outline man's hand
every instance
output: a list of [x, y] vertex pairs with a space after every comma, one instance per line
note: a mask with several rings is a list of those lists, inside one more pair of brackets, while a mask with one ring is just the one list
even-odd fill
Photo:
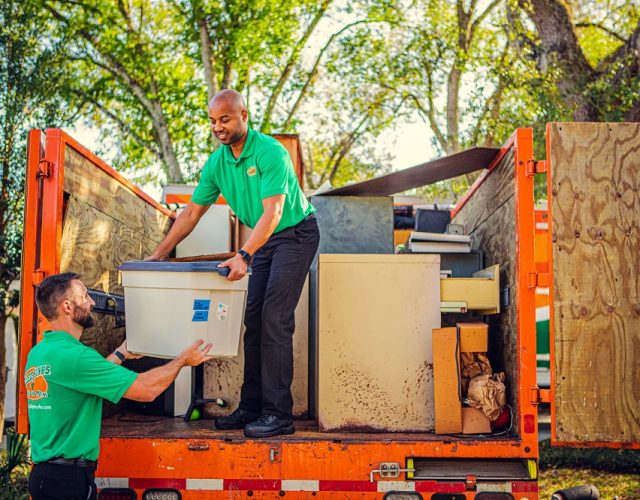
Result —
[[143, 259], [145, 261], [163, 261], [167, 258], [166, 257], [162, 257], [162, 258], [153, 254]]
[[139, 359], [145, 356], [142, 355], [134, 354], [135, 353], [130, 353], [127, 348], [127, 341], [125, 340], [116, 350], [123, 354], [127, 360], [130, 359]]
[[204, 340], [201, 339], [196, 341], [179, 354], [178, 358], [186, 366], [196, 366], [202, 363], [213, 359], [213, 356], [207, 354], [213, 345], [210, 342], [200, 349], [200, 347], [204, 344]]
[[230, 271], [227, 279], [231, 281], [239, 280], [245, 276], [247, 272], [247, 265], [244, 259], [240, 254], [236, 254], [235, 256], [225, 261], [218, 265], [218, 267], [229, 268]]

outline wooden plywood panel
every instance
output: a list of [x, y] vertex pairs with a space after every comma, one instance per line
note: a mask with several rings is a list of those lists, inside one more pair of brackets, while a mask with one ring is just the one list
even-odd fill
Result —
[[[212, 416], [227, 415], [236, 409], [240, 401], [240, 391], [242, 386], [244, 362], [242, 338], [238, 357], [223, 359], [215, 359], [205, 365], [204, 392], [204, 398], [222, 398], [226, 404], [224, 409], [212, 404], [207, 407], [207, 415]], [[295, 314], [295, 330], [293, 339], [294, 361], [294, 372], [291, 390], [293, 398], [293, 414], [295, 418], [303, 419], [308, 417], [308, 349], [309, 281], [307, 277]]]
[[552, 178], [552, 221], [554, 289], [554, 349], [556, 422], [555, 431], [560, 441], [610, 441], [627, 443], [640, 441], [640, 310], [640, 124], [559, 123], [550, 125], [548, 146]]
[[514, 167], [514, 150], [511, 148], [490, 174], [480, 187], [468, 201], [452, 222], [465, 225], [465, 233], [473, 233], [477, 227], [485, 223], [490, 216], [504, 205], [508, 199], [514, 195], [515, 190]]
[[500, 264], [500, 289], [508, 288], [509, 304], [502, 308], [500, 314], [484, 317], [489, 325], [489, 355], [495, 371], [504, 371], [506, 375], [507, 396], [509, 404], [516, 408], [518, 399], [517, 330], [517, 312], [516, 307], [518, 295], [516, 276], [516, 229], [514, 155], [511, 149], [482, 185], [451, 222], [464, 225], [470, 233], [473, 250], [481, 250], [484, 254], [484, 267]]
[[432, 328], [440, 328], [439, 256], [435, 255], [320, 255], [319, 267], [318, 401], [318, 422], [320, 430], [408, 432], [429, 432], [434, 431], [433, 372], [431, 341]]
[[60, 266], [61, 272], [71, 271], [80, 273], [84, 282], [87, 287], [117, 294], [124, 294], [119, 280], [117, 268], [123, 261], [140, 259], [146, 255], [144, 252], [155, 247], [157, 243], [148, 237], [80, 200], [72, 195], [68, 201], [63, 226], [60, 256]]
[[143, 234], [155, 242], [160, 242], [168, 230], [171, 224], [171, 219], [151, 205], [144, 201], [115, 179], [71, 148], [67, 146], [65, 153], [64, 191], [130, 228], [134, 232]]

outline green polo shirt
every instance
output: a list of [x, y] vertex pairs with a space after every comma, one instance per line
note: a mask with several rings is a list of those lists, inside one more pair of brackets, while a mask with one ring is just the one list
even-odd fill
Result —
[[108, 361], [93, 349], [84, 345], [65, 331], [49, 331], [44, 334], [44, 339], [29, 352], [24, 377], [27, 395], [33, 463], [37, 463], [58, 457], [97, 460], [99, 453], [99, 442], [103, 398], [117, 403], [137, 378], [136, 373]]
[[288, 151], [274, 138], [249, 128], [246, 141], [240, 156], [236, 160], [229, 145], [223, 145], [210, 156], [204, 165], [199, 183], [192, 196], [192, 202], [201, 205], [213, 204], [221, 193], [242, 223], [254, 229], [263, 212], [262, 199], [272, 196], [286, 194], [282, 217], [274, 232], [278, 232], [297, 224], [316, 210], [306, 198], [299, 185]]

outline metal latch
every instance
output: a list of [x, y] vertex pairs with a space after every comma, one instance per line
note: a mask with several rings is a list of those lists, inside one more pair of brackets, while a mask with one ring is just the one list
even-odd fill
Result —
[[530, 394], [531, 396], [531, 401], [534, 406], [544, 403], [550, 403], [550, 390], [546, 389], [540, 389], [537, 385], [531, 388]]
[[32, 281], [33, 285], [38, 285], [43, 281], [46, 276], [46, 272], [40, 269], [38, 269], [33, 272], [32, 277]]
[[537, 173], [543, 173], [547, 172], [546, 161], [537, 161], [532, 159], [527, 161], [525, 167], [525, 171], [526, 175], [530, 177]]
[[41, 160], [38, 164], [37, 178], [38, 177], [49, 177], [51, 174], [51, 162], [50, 162], [46, 160]]
[[398, 478], [401, 472], [415, 472], [415, 468], [400, 468], [400, 464], [396, 462], [384, 462], [380, 464], [380, 469], [375, 469], [370, 472], [370, 482], [374, 482], [374, 474], [378, 473], [381, 479], [391, 479]]
[[533, 272], [527, 274], [527, 288], [545, 287], [549, 287], [549, 273], [544, 273]]

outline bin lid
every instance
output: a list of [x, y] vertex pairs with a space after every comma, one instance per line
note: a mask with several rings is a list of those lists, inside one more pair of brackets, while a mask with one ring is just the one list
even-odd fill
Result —
[[223, 261], [177, 262], [153, 261], [124, 261], [117, 269], [121, 271], [145, 271], [168, 272], [214, 272], [226, 277], [229, 273], [229, 268], [224, 268], [216, 267]]

